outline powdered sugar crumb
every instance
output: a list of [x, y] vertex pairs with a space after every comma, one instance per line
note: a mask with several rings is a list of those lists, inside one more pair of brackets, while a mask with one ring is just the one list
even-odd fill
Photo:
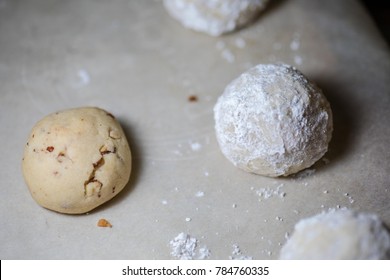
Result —
[[204, 196], [204, 192], [203, 191], [199, 191], [194, 195], [197, 197], [203, 197]]
[[231, 50], [227, 47], [224, 41], [218, 41], [216, 44], [216, 49], [220, 51], [221, 57], [227, 61], [227, 62], [232, 63], [235, 61], [235, 56]]
[[294, 37], [293, 39], [290, 43], [290, 49], [294, 51], [297, 51], [300, 47], [300, 40], [299, 36], [300, 37], [298, 33], [296, 33], [295, 35], [294, 33]]
[[298, 55], [295, 55], [294, 58], [294, 63], [297, 65], [301, 65], [303, 61], [302, 57]]
[[243, 38], [239, 37], [235, 40], [235, 43], [236, 47], [240, 48], [241, 49], [245, 48], [246, 44], [245, 40]]
[[78, 69], [77, 76], [78, 74], [79, 81], [78, 85], [81, 86], [86, 86], [90, 84], [90, 76], [88, 72], [84, 69], [80, 69], [79, 71]]
[[190, 260], [194, 258], [196, 252], [197, 242], [198, 242], [196, 238], [190, 236], [190, 235], [183, 233], [178, 234], [173, 240], [170, 241], [171, 250], [171, 254], [172, 256], [181, 260]]
[[232, 63], [235, 61], [235, 57], [233, 53], [228, 49], [224, 49], [221, 53], [221, 55], [227, 62]]
[[178, 234], [174, 239], [169, 242], [171, 249], [171, 256], [177, 259], [181, 260], [204, 259], [208, 258], [210, 256], [210, 252], [206, 246], [201, 247], [197, 251], [197, 247], [199, 242], [196, 238], [189, 235], [189, 234], [183, 233]]
[[233, 244], [233, 250], [231, 254], [231, 256], [229, 256], [229, 259], [234, 260], [250, 260], [254, 259], [250, 256], [243, 255], [238, 245], [237, 244]]
[[198, 255], [197, 259], [201, 260], [206, 259], [211, 255], [210, 250], [206, 247], [205, 246], [200, 248], [199, 247]]
[[189, 145], [191, 145], [191, 149], [194, 151], [198, 151], [201, 150], [202, 146], [199, 142], [194, 142]]
[[354, 203], [354, 199], [352, 197], [349, 193], [345, 193], [344, 196], [348, 199], [351, 204]]
[[286, 196], [287, 195], [285, 191], [282, 190], [284, 186], [283, 182], [282, 184], [278, 185], [276, 189], [272, 187], [261, 188], [256, 190], [256, 193], [259, 197], [259, 201], [266, 200], [273, 197], [278, 197], [283, 200]]
[[313, 175], [316, 171], [315, 169], [306, 169], [294, 175], [294, 178], [297, 179], [303, 179]]

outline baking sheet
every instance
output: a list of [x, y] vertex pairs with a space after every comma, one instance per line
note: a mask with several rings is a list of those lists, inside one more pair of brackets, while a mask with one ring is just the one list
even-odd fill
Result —
[[[1, 198], [0, 259], [175, 259], [170, 241], [183, 232], [198, 240], [195, 258], [205, 257], [198, 250], [205, 247], [210, 251], [209, 259], [249, 258], [258, 259], [275, 259], [297, 221], [330, 208], [344, 207], [377, 213], [389, 226], [390, 222], [390, 162], [389, 142], [390, 96], [389, 88], [390, 67], [389, 50], [358, 1], [275, 0], [254, 24], [237, 32], [216, 38], [188, 30], [169, 17], [160, 1], [137, 1], [131, 0], [109, 1], [70, 1], [50, 0], [18, 1], [0, 0], [0, 129], [2, 154], [0, 158]], [[334, 132], [329, 153], [311, 168], [288, 178], [268, 178], [247, 173], [236, 168], [220, 153], [214, 134], [213, 106], [227, 84], [242, 72], [259, 63], [284, 62], [295, 66], [321, 86], [331, 105], [334, 116]], [[63, 215], [42, 208], [33, 201], [23, 180], [21, 169], [22, 152], [30, 130], [37, 120], [54, 111], [80, 106], [99, 106], [113, 113], [125, 128], [133, 152], [133, 171], [128, 186], [112, 201], [85, 215]], [[96, 224], [101, 217], [109, 220], [113, 228], [99, 228]], [[190, 103], [189, 96], [196, 96], [198, 100]]]

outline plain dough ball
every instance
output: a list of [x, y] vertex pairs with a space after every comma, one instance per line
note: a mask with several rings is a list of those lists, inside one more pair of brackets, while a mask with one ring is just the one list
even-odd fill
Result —
[[169, 14], [187, 28], [206, 33], [213, 36], [218, 36], [224, 33], [233, 31], [247, 24], [255, 19], [255, 18], [265, 7], [267, 0], [164, 0], [164, 4]]
[[389, 259], [390, 255], [390, 237], [389, 232], [385, 228], [379, 218], [375, 214], [360, 213], [344, 209], [346, 210], [333, 210], [299, 221], [295, 226], [295, 230], [291, 237], [281, 249], [280, 259], [298, 259], [302, 260], [315, 259], [329, 259], [333, 260], [350, 259], [359, 259], [363, 260], [372, 259]]
[[119, 123], [112, 114], [98, 108], [88, 107], [67, 110], [51, 114], [45, 117], [34, 126], [25, 147], [22, 165], [25, 180], [33, 197], [37, 203], [46, 208], [62, 213], [77, 214], [87, 212], [111, 199], [123, 189], [129, 180], [131, 169], [131, 152], [125, 135]]
[[271, 64], [267, 65], [258, 65], [239, 76], [228, 85], [214, 107], [215, 127], [217, 139], [222, 152], [234, 165], [246, 171], [262, 175], [274, 177], [290, 175], [311, 166], [326, 153], [332, 132], [332, 115], [330, 106], [320, 89], [295, 68], [284, 64], [278, 65]]

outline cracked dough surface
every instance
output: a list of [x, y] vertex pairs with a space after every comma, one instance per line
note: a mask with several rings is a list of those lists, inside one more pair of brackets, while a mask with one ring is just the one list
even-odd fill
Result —
[[129, 181], [131, 169], [131, 152], [125, 135], [119, 123], [113, 115], [101, 109], [92, 107], [84, 107], [57, 112], [46, 116], [33, 127], [25, 147], [22, 165], [24, 178], [34, 199], [43, 207], [62, 213], [75, 214], [85, 213], [108, 201], [121, 191]]
[[281, 250], [280, 259], [331, 259], [335, 260], [346, 259], [390, 259], [390, 236], [377, 215], [365, 213], [361, 213], [346, 209], [338, 210], [333, 209], [329, 212], [323, 213], [309, 218], [303, 219], [296, 224], [294, 233]]
[[250, 69], [229, 84], [215, 105], [214, 110], [216, 136], [223, 154], [236, 166], [246, 171], [271, 177], [286, 176], [295, 173], [311, 166], [326, 153], [333, 129], [332, 114], [330, 106], [321, 90], [294, 67], [283, 64], [260, 64]]

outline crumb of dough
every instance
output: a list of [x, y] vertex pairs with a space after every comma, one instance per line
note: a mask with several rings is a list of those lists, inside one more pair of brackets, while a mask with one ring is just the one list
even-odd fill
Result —
[[112, 224], [107, 220], [102, 218], [101, 220], [100, 218], [97, 224], [98, 227], [108, 227], [112, 228]]
[[195, 95], [191, 95], [188, 97], [188, 101], [191, 102], [197, 102], [198, 101], [198, 97]]

